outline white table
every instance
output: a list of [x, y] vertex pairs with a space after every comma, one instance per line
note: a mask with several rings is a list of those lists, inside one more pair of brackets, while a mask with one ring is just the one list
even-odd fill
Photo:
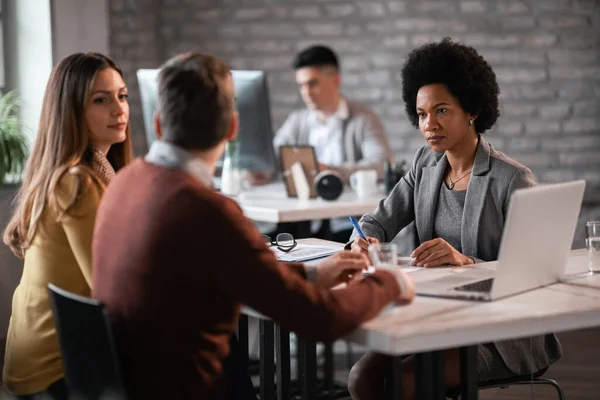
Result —
[[241, 207], [247, 218], [254, 220], [275, 223], [304, 221], [361, 215], [374, 210], [382, 198], [386, 197], [382, 194], [364, 199], [359, 199], [354, 191], [347, 189], [337, 200], [327, 201], [320, 198], [304, 200], [288, 197], [284, 184], [281, 181], [262, 186], [256, 186], [234, 197]]
[[[461, 363], [469, 365], [462, 377], [466, 381], [463, 399], [477, 398], [476, 344], [537, 335], [546, 333], [600, 326], [600, 281], [595, 275], [552, 285], [491, 302], [473, 302], [460, 300], [417, 297], [411, 305], [399, 307], [389, 307], [372, 320], [367, 322], [347, 336], [346, 340], [364, 346], [373, 351], [390, 356], [389, 377], [396, 375], [399, 362], [397, 356], [405, 354], [419, 354], [431, 357], [436, 351], [461, 347]], [[437, 278], [445, 269], [426, 269], [411, 273], [417, 282]], [[581, 266], [581, 251], [574, 251], [569, 258], [567, 271], [574, 274]], [[441, 377], [433, 376], [425, 386], [436, 387], [441, 384]], [[494, 269], [497, 263], [488, 263], [476, 266], [480, 268]], [[427, 376], [433, 369], [434, 358], [430, 358], [431, 368], [425, 371]], [[432, 399], [440, 394], [429, 394]], [[443, 368], [441, 363], [437, 368]]]
[[491, 302], [480, 303], [458, 300], [433, 298], [417, 296], [411, 305], [399, 307], [389, 307], [374, 319], [364, 324], [346, 337], [348, 341], [362, 345], [374, 351], [389, 355], [398, 355], [453, 348], [479, 343], [531, 336], [547, 333], [591, 327], [600, 325], [600, 290], [560, 283]]
[[[290, 349], [289, 344], [290, 332], [277, 325], [268, 317], [247, 306], [242, 306], [241, 312], [238, 322], [238, 336], [241, 348], [247, 353], [248, 349], [248, 316], [254, 317], [259, 320], [260, 343], [260, 398], [267, 400], [275, 399], [284, 400], [291, 398], [291, 384]], [[309, 343], [300, 339], [297, 342], [297, 356], [299, 377], [298, 381], [302, 399], [310, 400], [316, 398], [317, 383], [316, 376], [317, 363], [315, 343]], [[325, 345], [325, 363], [324, 384], [329, 393], [335, 393], [336, 387], [332, 377], [334, 376], [332, 345]], [[338, 248], [342, 251], [345, 244], [313, 238], [297, 239], [299, 244], [319, 245]], [[317, 264], [323, 260], [323, 258], [305, 262], [305, 264]], [[277, 385], [276, 391], [272, 378], [275, 373]], [[277, 359], [276, 368], [273, 363], [274, 355]]]
[[[600, 275], [571, 278], [587, 268], [585, 250], [572, 251], [568, 260], [566, 281], [490, 302], [478, 302], [417, 296], [411, 305], [404, 306], [388, 306], [375, 318], [365, 323], [348, 335], [345, 340], [365, 347], [373, 351], [390, 356], [388, 376], [398, 375], [399, 356], [406, 354], [416, 354], [421, 363], [430, 363], [420, 371], [425, 387], [435, 388], [443, 387], [440, 375], [431, 371], [440, 371], [443, 366], [438, 352], [445, 349], [461, 348], [461, 363], [467, 366], [462, 375], [463, 399], [477, 398], [476, 345], [480, 343], [539, 335], [547, 333], [586, 328], [600, 325]], [[418, 270], [410, 273], [417, 283], [438, 278], [444, 274], [459, 273], [460, 269], [436, 268]], [[475, 268], [496, 269], [496, 262], [475, 265]], [[431, 392], [421, 398], [436, 398], [440, 393]], [[278, 342], [278, 352], [285, 344], [285, 339]], [[324, 243], [319, 240], [311, 239], [310, 244]], [[249, 310], [243, 310], [248, 314], [252, 314], [264, 319], [261, 315], [254, 314]], [[274, 337], [270, 335], [271, 347]]]
[[595, 288], [596, 289], [600, 289], [600, 273], [591, 273], [588, 268], [589, 260], [589, 256], [586, 249], [580, 249], [571, 252], [565, 276], [562, 280], [565, 283], [573, 285]]

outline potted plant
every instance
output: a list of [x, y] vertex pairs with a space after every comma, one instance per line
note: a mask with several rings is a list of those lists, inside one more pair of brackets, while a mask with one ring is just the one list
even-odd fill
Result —
[[28, 148], [27, 139], [22, 131], [23, 127], [18, 116], [17, 112], [19, 100], [15, 92], [11, 91], [0, 97], [0, 187], [10, 183], [16, 183], [20, 181], [22, 172], [26, 161]]

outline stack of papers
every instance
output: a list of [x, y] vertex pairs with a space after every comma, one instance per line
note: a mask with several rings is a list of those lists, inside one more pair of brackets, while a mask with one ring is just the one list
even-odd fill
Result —
[[270, 248], [275, 254], [278, 260], [284, 262], [299, 262], [311, 260], [331, 255], [343, 250], [343, 247], [339, 246], [339, 247], [311, 245], [298, 243], [298, 244], [291, 252], [284, 252], [280, 250], [275, 246], [271, 246]]

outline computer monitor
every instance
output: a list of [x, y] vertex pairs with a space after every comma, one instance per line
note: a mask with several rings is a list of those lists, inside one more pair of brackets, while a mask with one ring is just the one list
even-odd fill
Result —
[[[240, 124], [238, 134], [240, 145], [240, 167], [248, 170], [275, 172], [277, 168], [277, 160], [273, 147], [273, 133], [266, 76], [265, 71], [254, 71], [232, 70], [233, 80], [236, 96], [236, 103], [239, 114]], [[137, 75], [139, 84], [144, 122], [148, 145], [152, 143], [156, 137], [152, 121], [156, 106], [158, 69], [139, 69]]]
[[137, 71], [137, 75], [141, 101], [143, 118], [148, 147], [151, 145], [156, 138], [156, 133], [153, 124], [153, 116], [156, 109], [157, 91], [158, 91], [157, 82], [158, 74], [160, 70], [156, 69], [141, 69]]

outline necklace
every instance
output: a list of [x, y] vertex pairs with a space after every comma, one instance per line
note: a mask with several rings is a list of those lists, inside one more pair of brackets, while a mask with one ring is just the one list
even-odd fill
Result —
[[454, 190], [453, 189], [455, 185], [455, 184], [464, 178], [471, 173], [472, 169], [471, 169], [464, 175], [455, 181], [452, 181], [452, 179], [449, 172], [448, 177], [451, 183], [450, 182], [449, 188], [450, 190]]

